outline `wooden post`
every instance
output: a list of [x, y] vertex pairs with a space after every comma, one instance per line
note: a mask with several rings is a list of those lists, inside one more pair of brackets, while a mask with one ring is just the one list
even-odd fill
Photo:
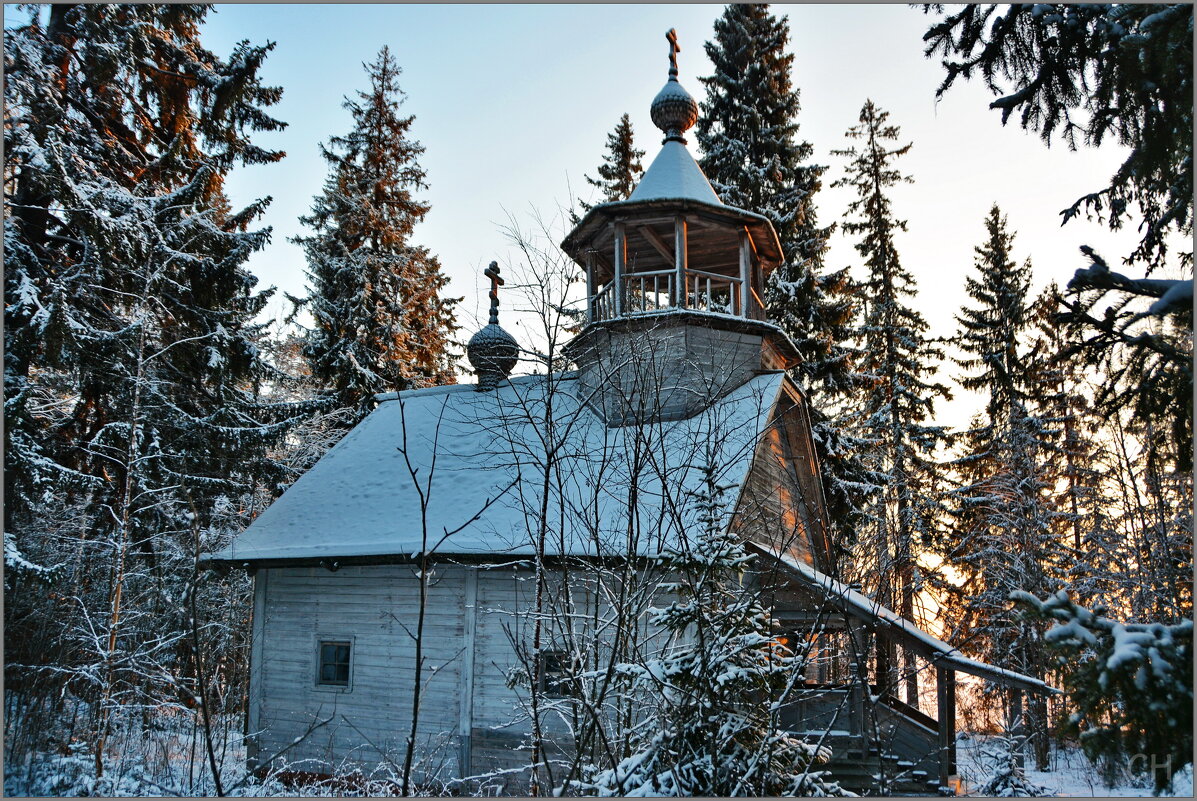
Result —
[[956, 682], [954, 670], [945, 670], [947, 689], [948, 733], [948, 744], [950, 775], [957, 775], [956, 730], [955, 726], [956, 718]]
[[872, 742], [871, 735], [876, 729], [870, 727], [869, 707], [871, 690], [868, 684], [867, 667], [865, 673], [861, 675], [860, 680], [857, 686], [858, 692], [856, 700], [856, 707], [862, 753], [867, 757], [872, 746], [880, 744]]
[[739, 260], [741, 284], [740, 289], [741, 300], [740, 305], [740, 316], [747, 318], [751, 316], [749, 313], [751, 296], [750, 280], [751, 276], [751, 245], [748, 232], [742, 229], [739, 235]]
[[848, 700], [850, 719], [849, 733], [860, 740], [862, 752], [867, 755], [868, 744], [866, 740], [866, 730], [864, 712], [864, 693], [860, 681], [856, 680], [849, 685]]
[[587, 320], [589, 324], [595, 322], [595, 300], [596, 292], [595, 269], [595, 258], [593, 252], [586, 253], [586, 274], [587, 296]]
[[[1022, 690], [1016, 687], [1010, 691], [1010, 704], [1013, 727], [1009, 734], [1016, 738], [1023, 736], [1025, 732], [1023, 718]], [[1024, 768], [1024, 753], [1023, 744], [1020, 744], [1015, 753], [1015, 763], [1019, 769]]]
[[263, 767], [259, 762], [261, 755], [261, 745], [260, 740], [263, 723], [261, 716], [261, 705], [264, 682], [263, 674], [265, 667], [263, 655], [265, 631], [265, 600], [267, 585], [268, 570], [258, 570], [253, 577], [253, 603], [249, 667], [249, 679], [246, 727], [246, 742], [247, 766], [250, 771]]
[[674, 284], [674, 306], [678, 308], [686, 308], [686, 295], [685, 278], [688, 267], [688, 235], [687, 222], [684, 216], [678, 215], [675, 219], [675, 245], [674, 249], [676, 273]]
[[626, 243], [625, 224], [617, 221], [614, 225], [614, 302], [615, 316], [622, 316], [624, 309], [624, 277], [626, 253]]
[[950, 779], [955, 771], [955, 680], [954, 671], [941, 666], [936, 666], [938, 733], [939, 759], [939, 786], [948, 788]]
[[465, 565], [465, 578], [463, 610], [464, 626], [464, 639], [460, 674], [459, 697], [459, 774], [463, 777], [472, 775], [472, 728], [474, 685], [474, 666], [477, 612], [478, 568]]

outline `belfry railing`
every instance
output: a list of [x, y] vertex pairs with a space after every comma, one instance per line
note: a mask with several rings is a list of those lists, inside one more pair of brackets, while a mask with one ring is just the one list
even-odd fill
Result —
[[741, 278], [693, 269], [685, 271], [682, 304], [677, 302], [677, 271], [673, 269], [628, 273], [623, 276], [623, 291], [618, 303], [615, 296], [616, 282], [612, 280], [597, 288], [590, 305], [592, 316], [591, 322], [600, 322], [622, 316], [631, 316], [677, 308], [746, 317]]
[[613, 319], [617, 316], [615, 306], [613, 289], [614, 285], [613, 281], [605, 284], [596, 292], [591, 301], [591, 322], [596, 322]]
[[746, 316], [743, 309], [741, 285], [743, 279], [697, 270], [687, 270], [686, 277], [687, 307], [704, 311], [721, 313], [742, 317]]

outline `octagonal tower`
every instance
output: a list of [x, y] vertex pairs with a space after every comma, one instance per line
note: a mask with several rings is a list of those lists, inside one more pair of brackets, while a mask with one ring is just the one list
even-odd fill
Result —
[[592, 404], [612, 426], [693, 415], [760, 372], [786, 369], [798, 362], [797, 350], [784, 332], [767, 320], [763, 300], [765, 278], [784, 259], [777, 234], [766, 216], [723, 204], [689, 151], [683, 134], [697, 122], [698, 105], [677, 80], [676, 35], [670, 30], [670, 77], [651, 105], [652, 120], [665, 134], [662, 148], [628, 199], [594, 206], [561, 244], [566, 253], [585, 269], [587, 280], [587, 325], [566, 347], [566, 354], [578, 364], [582, 386]]

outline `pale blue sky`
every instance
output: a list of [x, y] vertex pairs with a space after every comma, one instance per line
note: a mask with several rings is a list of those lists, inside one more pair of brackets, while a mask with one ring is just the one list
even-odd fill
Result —
[[[510, 249], [500, 229], [510, 214], [527, 223], [533, 210], [552, 217], [574, 192], [592, 200], [582, 174], [595, 174], [607, 135], [623, 112], [629, 112], [647, 165], [659, 149], [661, 136], [648, 119], [648, 105], [667, 77], [666, 30], [678, 29], [680, 80], [697, 99], [704, 93], [698, 78], [712, 71], [703, 49], [722, 5], [359, 5], [219, 4], [202, 33], [207, 48], [226, 56], [239, 39], [278, 42], [263, 69], [264, 80], [286, 90], [272, 113], [290, 124], [285, 132], [259, 136], [260, 144], [288, 151], [282, 163], [239, 171], [228, 184], [235, 203], [270, 194], [275, 199], [263, 221], [274, 228], [274, 242], [249, 264], [264, 284], [295, 294], [305, 293], [303, 253], [288, 241], [326, 177], [317, 144], [349, 128], [341, 97], [366, 85], [362, 65], [387, 43], [403, 69], [404, 110], [417, 116], [411, 133], [424, 144], [432, 210], [414, 238], [437, 254], [451, 281], [449, 292], [464, 297], [459, 316], [467, 338], [486, 305], [480, 270], [492, 259], [503, 260]], [[921, 37], [931, 19], [906, 5], [776, 5], [773, 10], [790, 18], [795, 83], [801, 91], [800, 135], [814, 145], [816, 162], [830, 165], [826, 183], [842, 174], [842, 160], [832, 157], [867, 97], [885, 109], [914, 147], [901, 165], [917, 182], [894, 190], [894, 209], [910, 226], [897, 240], [901, 258], [920, 283], [919, 305], [937, 335], [951, 335], [975, 247], [984, 238], [983, 217], [995, 200], [1009, 216], [1018, 258], [1033, 257], [1038, 288], [1052, 278], [1064, 284], [1082, 261], [1076, 247], [1087, 242], [1112, 257], [1130, 252], [1135, 232], [1114, 235], [1098, 224], [1078, 220], [1061, 229], [1058, 213], [1082, 193], [1100, 188], [1122, 158], [1116, 146], [1070, 153], [1061, 145], [1048, 149], [1033, 135], [1001, 124], [980, 84], [961, 84], [937, 104], [934, 97], [943, 69], [923, 56]], [[849, 190], [825, 188], [816, 199], [821, 223], [840, 219]], [[827, 264], [830, 269], [859, 263], [850, 238], [837, 232]], [[955, 404], [944, 422], [963, 423], [968, 405]]]

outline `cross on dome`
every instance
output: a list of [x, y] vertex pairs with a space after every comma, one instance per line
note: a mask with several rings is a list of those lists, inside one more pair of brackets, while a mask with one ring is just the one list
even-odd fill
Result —
[[477, 390], [482, 391], [492, 390], [508, 377], [518, 360], [519, 348], [515, 339], [498, 324], [498, 288], [504, 284], [497, 261], [492, 261], [483, 274], [490, 279], [491, 287], [489, 292], [490, 304], [489, 323], [474, 335], [467, 344], [467, 356], [478, 377]]
[[676, 141], [685, 144], [683, 133], [697, 123], [698, 113], [698, 104], [694, 99], [678, 82], [677, 54], [680, 50], [676, 30], [671, 28], [666, 34], [670, 49], [669, 55], [670, 65], [668, 81], [653, 101], [650, 110], [650, 115], [654, 124], [666, 134], [665, 142]]
[[504, 280], [500, 277], [500, 269], [497, 261], [492, 261], [488, 267], [484, 270], [484, 275], [491, 279], [491, 288], [489, 293], [489, 297], [491, 302], [489, 320], [489, 324], [498, 324], [498, 308], [499, 304], [498, 293], [498, 287], [505, 284]]
[[670, 69], [669, 73], [671, 77], [676, 77], [678, 73], [677, 58], [677, 53], [680, 52], [680, 47], [678, 44], [676, 29], [671, 28], [665, 35], [670, 44], [670, 51], [669, 55], [670, 65]]

